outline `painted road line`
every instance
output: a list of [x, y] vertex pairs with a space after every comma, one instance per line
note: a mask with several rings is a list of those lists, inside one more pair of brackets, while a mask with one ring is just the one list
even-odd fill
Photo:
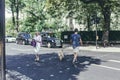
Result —
[[116, 60], [109, 60], [107, 61], [113, 62], [120, 63], [120, 61]]
[[31, 51], [33, 49], [21, 49], [15, 48], [11, 48], [11, 50], [22, 51]]
[[102, 65], [97, 65], [93, 64], [93, 65], [98, 67], [105, 68], [113, 70], [120, 71], [120, 68], [111, 67]]
[[[34, 51], [34, 47], [33, 49], [21, 49], [15, 48], [11, 48], [11, 50], [22, 51]], [[61, 51], [57, 49], [55, 50], [51, 49], [47, 49], [47, 51]], [[41, 51], [46, 51], [46, 49], [42, 49], [41, 47]]]

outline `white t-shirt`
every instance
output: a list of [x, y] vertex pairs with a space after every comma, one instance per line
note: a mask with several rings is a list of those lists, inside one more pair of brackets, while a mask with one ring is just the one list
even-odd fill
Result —
[[34, 36], [34, 38], [36, 42], [36, 47], [34, 49], [37, 54], [40, 50], [42, 41], [42, 38], [39, 34], [38, 36]]
[[41, 45], [42, 39], [43, 38], [39, 35], [37, 36], [34, 37], [34, 38], [37, 44], [40, 45]]

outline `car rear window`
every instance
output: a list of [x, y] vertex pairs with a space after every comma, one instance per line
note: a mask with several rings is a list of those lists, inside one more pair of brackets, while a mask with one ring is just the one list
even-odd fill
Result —
[[27, 39], [31, 38], [30, 37], [30, 34], [26, 33], [21, 33], [17, 35], [19, 36], [17, 37], [23, 37]]

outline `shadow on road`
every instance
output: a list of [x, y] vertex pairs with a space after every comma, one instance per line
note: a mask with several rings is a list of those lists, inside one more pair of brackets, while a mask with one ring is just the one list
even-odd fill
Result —
[[[72, 64], [73, 55], [66, 55], [63, 61], [59, 61], [58, 57], [56, 53], [52, 53], [50, 54], [44, 54], [40, 55], [40, 62], [35, 62], [34, 60], [34, 56], [33, 54], [25, 55], [22, 54], [22, 55], [7, 56], [6, 59], [6, 70], [8, 74], [9, 72], [10, 76], [10, 77], [15, 78], [14, 80], [73, 80], [78, 80], [76, 76], [80, 74], [81, 71], [86, 71], [91, 64], [98, 64], [98, 66], [101, 62], [101, 60], [100, 59], [96, 59], [89, 56], [79, 56], [78, 58], [78, 62], [74, 64]], [[24, 77], [20, 77], [20, 76], [20, 74], [25, 76], [29, 77], [29, 79], [25, 78], [27, 79], [20, 79], [21, 78], [22, 78]], [[10, 74], [10, 70], [12, 72], [16, 71], [14, 72], [18, 72], [21, 74], [13, 73]], [[18, 76], [19, 76], [19, 77], [16, 77]], [[19, 79], [17, 79], [18, 78], [19, 78]]]

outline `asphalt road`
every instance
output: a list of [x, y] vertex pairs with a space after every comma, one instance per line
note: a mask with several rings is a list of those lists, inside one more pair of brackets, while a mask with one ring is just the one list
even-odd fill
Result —
[[14, 43], [6, 43], [6, 79], [9, 80], [120, 80], [120, 53], [106, 52], [99, 52], [85, 51], [80, 51], [78, 58], [78, 60], [74, 65], [72, 62], [73, 57], [72, 52], [72, 50], [70, 50], [64, 49], [65, 58], [61, 61], [59, 61], [57, 54], [61, 49], [59, 48], [48, 48], [42, 47], [40, 53], [40, 62], [35, 62], [34, 59], [34, 52], [33, 47], [32, 47], [28, 45], [18, 45]]

